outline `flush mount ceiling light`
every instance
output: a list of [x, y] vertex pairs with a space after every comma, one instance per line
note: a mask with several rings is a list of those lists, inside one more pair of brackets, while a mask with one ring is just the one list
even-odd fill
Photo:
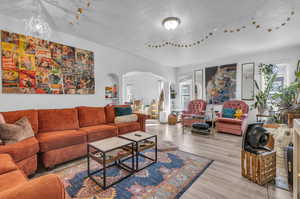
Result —
[[179, 26], [181, 21], [180, 20], [179, 18], [175, 17], [167, 17], [169, 18], [165, 18], [162, 22], [163, 27], [167, 30], [174, 30]]

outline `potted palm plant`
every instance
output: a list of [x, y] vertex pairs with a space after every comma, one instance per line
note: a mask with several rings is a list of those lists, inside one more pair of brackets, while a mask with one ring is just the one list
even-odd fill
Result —
[[298, 91], [299, 87], [299, 83], [297, 82], [293, 82], [288, 86], [283, 88], [277, 93], [272, 96], [274, 104], [274, 105], [278, 107], [278, 111], [279, 111], [275, 119], [280, 123], [286, 123], [287, 121], [287, 116], [289, 112], [293, 112], [295, 110], [295, 106], [297, 99]]
[[255, 86], [257, 90], [257, 95], [256, 93], [255, 99], [254, 108], [257, 108], [259, 113], [259, 114], [263, 114], [268, 108], [267, 103], [268, 105], [268, 102], [271, 98], [271, 92], [273, 88], [273, 84], [277, 77], [276, 68], [276, 66], [272, 64], [266, 65], [267, 64], [263, 64], [259, 65], [259, 72], [261, 76], [262, 74], [264, 86], [260, 87], [257, 81], [255, 80], [254, 79]]

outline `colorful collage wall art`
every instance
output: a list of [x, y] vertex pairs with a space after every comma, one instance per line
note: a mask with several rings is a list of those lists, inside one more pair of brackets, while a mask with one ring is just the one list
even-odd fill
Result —
[[1, 37], [2, 73], [2, 93], [45, 94], [95, 94], [94, 64], [94, 56], [93, 52], [72, 47], [32, 37], [5, 31], [1, 31]]
[[230, 65], [225, 65], [206, 68], [205, 70], [206, 92], [206, 99], [209, 104], [222, 104], [225, 102], [236, 98], [237, 74], [237, 64], [228, 64]]

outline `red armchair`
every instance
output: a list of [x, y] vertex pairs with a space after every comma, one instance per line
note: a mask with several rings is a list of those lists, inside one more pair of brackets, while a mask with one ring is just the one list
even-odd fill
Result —
[[[203, 100], [191, 100], [193, 101], [189, 102], [188, 109], [187, 111], [183, 111], [182, 114], [182, 123], [183, 127], [186, 126], [191, 126], [193, 123], [203, 121], [205, 114], [206, 107], [207, 103]], [[190, 119], [187, 119], [188, 118]], [[193, 118], [195, 119], [192, 119]]]
[[247, 127], [247, 119], [249, 110], [249, 106], [244, 102], [239, 100], [234, 100], [230, 101], [224, 102], [223, 109], [226, 108], [241, 109], [243, 113], [242, 117], [240, 119], [232, 118], [224, 118], [222, 117], [222, 113], [217, 113], [216, 122], [215, 120], [216, 127], [216, 131], [220, 132], [233, 134], [238, 135], [242, 135], [245, 131]]

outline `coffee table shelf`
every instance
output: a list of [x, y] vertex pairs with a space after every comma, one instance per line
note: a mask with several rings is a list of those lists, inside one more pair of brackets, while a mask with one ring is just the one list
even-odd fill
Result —
[[[122, 148], [119, 152], [123, 152], [120, 154], [106, 155], [106, 164], [109, 164], [121, 159], [127, 157], [133, 153], [129, 151]], [[102, 152], [98, 152], [96, 151], [94, 152], [90, 152], [90, 158], [91, 158], [97, 162], [102, 165], [103, 163], [103, 157], [101, 153]], [[128, 149], [130, 148], [132, 147], [128, 147]]]
[[[132, 147], [134, 148], [135, 160], [135, 170], [136, 172], [146, 168], [157, 162], [157, 136], [140, 131], [136, 131], [136, 132], [129, 133], [127, 134], [121, 135], [118, 137], [134, 142], [134, 144]], [[139, 158], [142, 157], [151, 161], [151, 163], [141, 168], [139, 168]], [[142, 154], [142, 152], [148, 149], [152, 149], [153, 148], [154, 149], [155, 157], [153, 158]]]
[[[94, 181], [98, 185], [103, 189], [107, 189], [108, 188], [130, 176], [135, 172], [134, 159], [135, 161], [134, 154], [134, 150], [129, 150], [134, 148], [134, 142], [124, 139], [118, 137], [110, 138], [90, 143], [87, 146], [87, 157], [88, 177]], [[129, 174], [108, 185], [107, 184], [107, 169], [114, 166], [116, 166], [127, 171]], [[91, 173], [90, 162], [91, 159], [103, 167], [92, 172]], [[98, 173], [101, 173], [102, 171], [102, 176], [99, 177], [103, 179], [102, 182], [93, 177]], [[123, 163], [131, 158], [132, 159], [131, 163], [131, 167]]]

